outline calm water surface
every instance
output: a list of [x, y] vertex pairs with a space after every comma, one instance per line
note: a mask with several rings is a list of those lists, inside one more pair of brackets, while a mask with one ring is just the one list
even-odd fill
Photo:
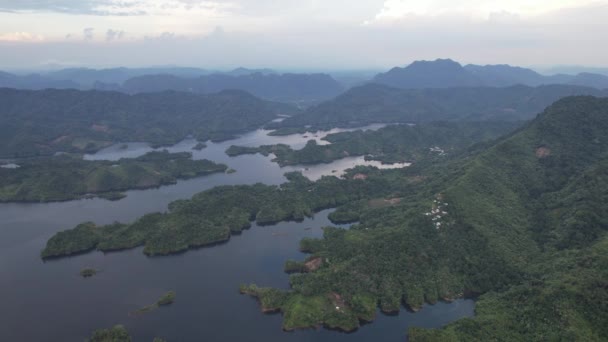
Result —
[[[146, 257], [140, 248], [122, 252], [105, 254], [98, 252], [43, 263], [38, 256], [48, 238], [58, 231], [71, 228], [84, 220], [104, 224], [116, 221], [129, 222], [146, 213], [165, 210], [171, 201], [190, 197], [195, 193], [219, 185], [264, 183], [279, 184], [285, 181], [283, 173], [305, 167], [280, 168], [267, 157], [249, 155], [231, 158], [223, 153], [230, 144], [253, 146], [264, 144], [285, 143], [297, 148], [302, 147], [309, 138], [321, 139], [323, 132], [283, 137], [268, 137], [265, 131], [255, 131], [235, 140], [217, 144], [209, 143], [206, 149], [193, 152], [195, 158], [206, 158], [227, 164], [239, 172], [232, 174], [220, 174], [179, 182], [175, 185], [142, 191], [130, 191], [125, 199], [116, 202], [94, 199], [44, 204], [0, 204], [0, 291], [4, 294], [0, 314], [0, 341], [83, 341], [95, 329], [124, 323], [136, 341], [151, 341], [156, 336], [172, 341], [403, 341], [409, 326], [438, 327], [456, 319], [473, 315], [474, 301], [459, 300], [451, 304], [441, 303], [427, 307], [415, 314], [403, 310], [398, 316], [385, 316], [379, 313], [376, 321], [351, 334], [325, 330], [307, 330], [288, 333], [281, 331], [281, 315], [263, 315], [254, 299], [238, 294], [238, 287], [242, 282], [288, 289], [288, 276], [282, 272], [284, 260], [306, 258], [298, 250], [299, 240], [304, 237], [322, 237], [322, 227], [332, 225], [327, 218], [329, 211], [320, 212], [313, 218], [300, 223], [283, 223], [269, 227], [253, 227], [222, 245], [190, 251], [176, 256], [153, 258]], [[135, 157], [151, 150], [146, 144], [130, 143], [126, 149], [114, 146], [86, 158], [115, 160], [125, 157]], [[335, 174], [362, 161], [351, 158], [334, 163], [310, 167], [305, 173], [311, 178]], [[131, 317], [128, 313], [154, 302], [169, 289], [178, 292], [175, 304], [138, 317]], [[197, 142], [186, 140], [168, 149], [172, 151], [190, 151]], [[85, 267], [92, 267], [102, 271], [92, 278], [83, 280], [78, 272]]]

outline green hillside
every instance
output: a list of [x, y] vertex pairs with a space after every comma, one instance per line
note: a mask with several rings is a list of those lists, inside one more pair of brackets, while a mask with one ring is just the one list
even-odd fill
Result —
[[175, 144], [190, 134], [200, 141], [228, 139], [237, 134], [256, 129], [276, 117], [278, 113], [289, 112], [293, 109], [288, 106], [262, 100], [242, 91], [223, 91], [216, 94], [200, 95], [188, 93], [169, 92], [133, 95], [128, 95], [115, 92], [64, 90], [51, 89], [36, 91], [5, 89], [0, 88], [0, 158], [10, 158], [52, 154], [56, 152], [93, 152], [116, 142], [147, 142], [156, 146]]
[[398, 205], [371, 209], [369, 204], [355, 204], [337, 209], [340, 215], [360, 220], [352, 230], [326, 229], [324, 239], [302, 241], [302, 249], [311, 253], [307, 261], [322, 260], [313, 271], [291, 276], [292, 290], [287, 292], [243, 286], [243, 291], [259, 297], [264, 308], [280, 310], [284, 315], [284, 328], [289, 329], [320, 324], [350, 330], [357, 328], [361, 319], [372, 319], [377, 302], [384, 311], [397, 311], [402, 302], [415, 311], [424, 303], [471, 294], [480, 294], [478, 317], [453, 324], [444, 330], [436, 332], [413, 329], [411, 339], [416, 340], [534, 340], [540, 337], [571, 337], [576, 340], [593, 340], [605, 335], [608, 318], [606, 307], [606, 232], [608, 228], [607, 203], [608, 100], [588, 97], [576, 97], [562, 100], [552, 106], [526, 127], [489, 148], [432, 168], [414, 167], [405, 171], [405, 176], [423, 178], [415, 194], [402, 199]]

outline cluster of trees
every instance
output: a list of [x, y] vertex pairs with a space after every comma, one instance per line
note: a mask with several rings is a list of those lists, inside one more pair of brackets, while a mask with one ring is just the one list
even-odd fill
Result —
[[49, 90], [34, 91], [7, 89], [0, 89], [0, 157], [10, 158], [52, 154], [56, 152], [90, 152], [98, 150], [114, 142], [137, 141], [150, 143], [155, 146], [175, 144], [190, 134], [201, 141], [229, 139], [240, 133], [255, 129], [276, 117], [276, 113], [284, 113], [292, 111], [291, 107], [262, 100], [242, 91], [223, 91], [216, 94], [200, 95], [188, 93], [168, 92], [149, 94], [129, 95], [112, 92], [65, 90]]
[[208, 160], [193, 160], [191, 153], [186, 152], [178, 153], [170, 153], [166, 151], [148, 153], [140, 157], [131, 159], [122, 159], [116, 162], [108, 161], [90, 161], [84, 160], [79, 156], [63, 155], [55, 157], [50, 157], [21, 160], [18, 168], [10, 169], [0, 167], [0, 202], [37, 202], [60, 201], [76, 199], [86, 196], [98, 196], [110, 199], [116, 199], [125, 196], [119, 193], [124, 190], [149, 188], [174, 183], [179, 179], [186, 179], [226, 171], [227, 165], [217, 164]]

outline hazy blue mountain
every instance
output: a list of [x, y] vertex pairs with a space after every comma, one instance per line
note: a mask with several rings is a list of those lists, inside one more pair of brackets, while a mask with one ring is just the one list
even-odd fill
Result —
[[575, 85], [581, 85], [594, 87], [600, 89], [608, 89], [608, 76], [598, 74], [588, 73], [580, 73], [572, 78], [568, 83]]
[[168, 90], [183, 91], [197, 93], [213, 93], [227, 89], [234, 89], [243, 90], [262, 98], [276, 101], [314, 103], [334, 97], [345, 89], [334, 79], [330, 76], [325, 74], [269, 74], [255, 73], [238, 76], [234, 76], [223, 74], [217, 74], [207, 75], [196, 78], [185, 78], [172, 75], [149, 75], [130, 79], [123, 84], [123, 91], [133, 94]]
[[439, 59], [434, 61], [417, 61], [404, 68], [396, 67], [385, 73], [378, 74], [373, 80], [374, 82], [404, 89], [442, 88], [459, 87], [474, 87], [478, 86], [493, 87], [504, 87], [518, 85], [536, 86], [554, 84], [565, 84], [585, 86], [601, 89], [608, 88], [608, 76], [590, 73], [584, 73], [573, 75], [566, 74], [542, 75], [535, 71], [530, 69], [506, 65], [487, 65], [483, 66], [470, 64], [463, 67], [458, 63], [449, 59]]
[[479, 86], [483, 85], [482, 81], [465, 69], [458, 63], [450, 59], [438, 59], [434, 61], [417, 61], [404, 68], [396, 67], [385, 73], [378, 74], [374, 79], [375, 82], [386, 85], [405, 89], [465, 87]]
[[509, 86], [519, 84], [534, 86], [545, 84], [544, 76], [530, 69], [529, 69], [507, 65], [487, 65], [483, 66], [470, 64], [463, 67], [469, 72], [479, 79], [484, 85], [493, 86]]
[[97, 69], [83, 68], [69, 68], [49, 73], [47, 76], [54, 79], [66, 79], [71, 80], [87, 88], [92, 87], [96, 82], [121, 84], [131, 78], [145, 75], [156, 74], [167, 74], [184, 77], [197, 77], [211, 72], [200, 68], [176, 67], [162, 67], [140, 68], [122, 68]]
[[417, 123], [448, 120], [464, 120], [473, 121], [496, 120], [526, 120], [531, 119], [549, 105], [559, 99], [567, 96], [578, 95], [608, 96], [608, 91], [587, 87], [568, 85], [551, 85], [532, 87], [520, 85], [502, 88], [496, 87], [471, 87], [424, 89], [400, 89], [378, 84], [371, 83], [360, 87], [356, 87], [331, 100], [310, 108], [301, 114], [288, 118], [281, 123], [270, 125], [271, 128], [294, 128], [310, 125], [316, 128], [326, 128], [356, 126], [382, 122], [400, 122]]
[[608, 76], [608, 67], [598, 67], [576, 66], [557, 66], [547, 69], [542, 69], [542, 73], [547, 75], [556, 74], [567, 74], [572, 75], [582, 73], [589, 73], [600, 74]]
[[276, 71], [267, 68], [259, 69], [250, 69], [248, 68], [240, 67], [233, 70], [226, 72], [222, 73], [224, 74], [234, 76], [240, 76], [258, 73], [265, 74], [276, 74]]
[[5, 88], [28, 89], [37, 90], [49, 88], [64, 89], [74, 88], [75, 89], [79, 88], [78, 84], [68, 80], [57, 80], [36, 74], [22, 76], [4, 72], [0, 72], [0, 88]]

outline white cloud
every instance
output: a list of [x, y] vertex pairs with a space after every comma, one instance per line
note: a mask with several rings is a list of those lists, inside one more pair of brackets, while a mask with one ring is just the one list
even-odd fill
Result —
[[[608, 54], [604, 36], [608, 29], [608, 1], [576, 0], [528, 0], [462, 0], [401, 1], [388, 0], [320, 0], [46, 0], [0, 0], [0, 8], [12, 2], [15, 13], [0, 13], [0, 35], [11, 35], [15, 32], [28, 32], [33, 36], [44, 35], [46, 41], [36, 48], [30, 43], [21, 49], [15, 44], [0, 55], [0, 66], [18, 64], [36, 64], [49, 59], [74, 61], [94, 65], [105, 63], [116, 65], [176, 64], [201, 66], [207, 68], [242, 65], [256, 67], [387, 67], [406, 64], [416, 59], [455, 58], [465, 63], [558, 64], [605, 64]], [[79, 15], [50, 9], [49, 3], [68, 5], [72, 3], [86, 14]], [[86, 44], [80, 38], [84, 36], [83, 27], [95, 28]], [[115, 41], [122, 36], [121, 44], [105, 44], [104, 41]], [[146, 13], [127, 17], [125, 13]], [[369, 19], [368, 25], [360, 24]], [[71, 40], [65, 36], [71, 32]]]
[[44, 36], [40, 35], [32, 34], [28, 32], [12, 32], [8, 33], [0, 34], [0, 42], [39, 42], [44, 41]]
[[495, 0], [491, 1], [483, 0], [462, 0], [458, 1], [442, 0], [431, 0], [427, 1], [411, 0], [385, 0], [382, 8], [370, 22], [382, 20], [398, 19], [410, 16], [428, 16], [463, 15], [479, 19], [487, 19], [498, 13], [509, 13], [514, 15], [527, 17], [541, 15], [566, 8], [573, 8], [601, 3], [607, 3], [606, 1], [590, 0]]

